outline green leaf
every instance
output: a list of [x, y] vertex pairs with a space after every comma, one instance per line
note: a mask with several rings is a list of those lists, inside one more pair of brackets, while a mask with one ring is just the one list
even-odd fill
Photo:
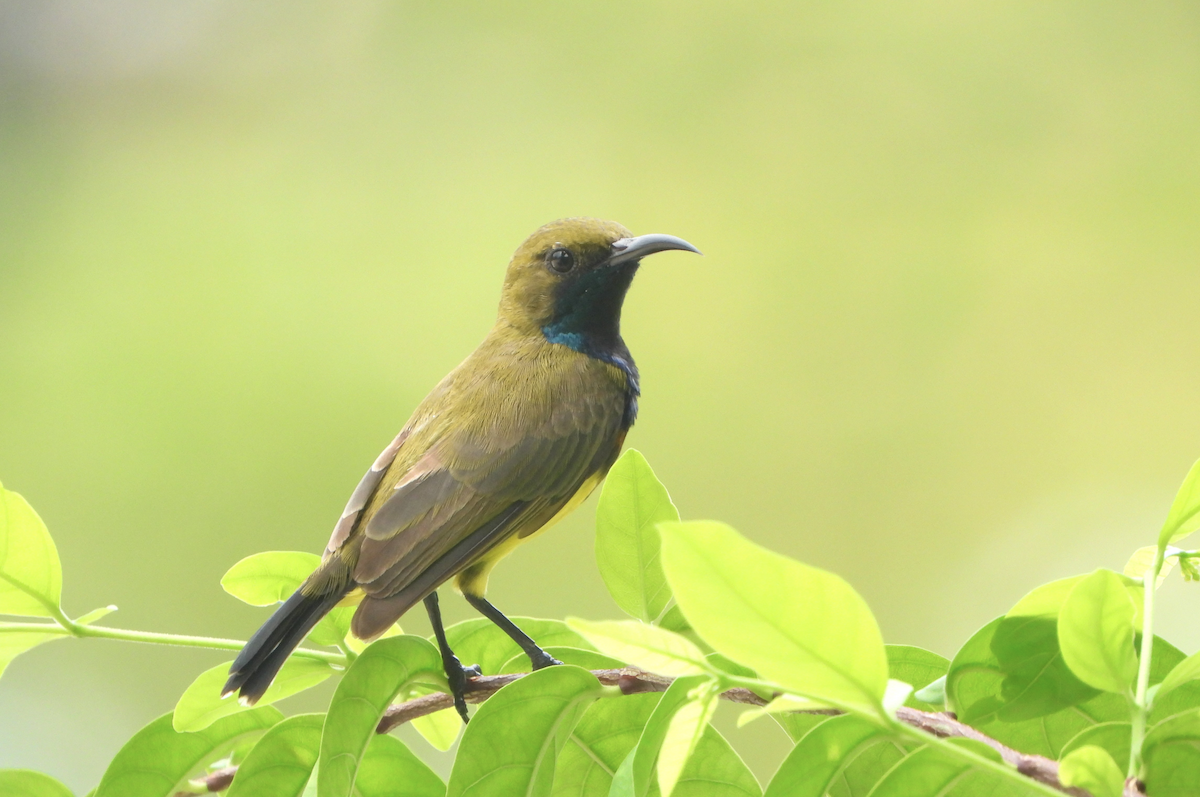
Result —
[[52, 777], [32, 770], [16, 769], [0, 770], [0, 795], [7, 797], [72, 797], [72, 792], [64, 785]]
[[220, 583], [227, 593], [252, 606], [269, 606], [286, 600], [315, 570], [320, 564], [322, 558], [312, 553], [296, 551], [269, 551], [251, 555], [234, 564], [223, 576]]
[[355, 797], [445, 797], [446, 785], [430, 768], [407, 748], [399, 739], [385, 734], [371, 737], [354, 786]]
[[1200, 459], [1190, 469], [1175, 497], [1159, 536], [1159, 545], [1163, 546], [1176, 541], [1188, 535], [1200, 527]]
[[[676, 708], [686, 703], [688, 691], [705, 681], [701, 676], [676, 681], [664, 695], [640, 695], [596, 702], [575, 732], [577, 737], [585, 734], [594, 740], [588, 744], [593, 761], [603, 761], [604, 770], [594, 767], [584, 771], [569, 769], [556, 776], [555, 797], [644, 797], [652, 792], [658, 753]], [[705, 727], [695, 749], [678, 777], [673, 797], [759, 797], [761, 790], [754, 776], [724, 738], [710, 725]], [[637, 709], [635, 716], [609, 723], [607, 713], [588, 726], [589, 716], [594, 711], [651, 697]], [[560, 772], [572, 762], [564, 754], [570, 750], [569, 746], [560, 759]], [[636, 787], [634, 772], [635, 758], [638, 765]], [[560, 781], [565, 788], [560, 793]], [[608, 773], [615, 768], [615, 776]]]
[[[268, 606], [284, 601], [291, 596], [319, 565], [322, 558], [309, 552], [286, 551], [260, 552], [244, 558], [231, 567], [221, 579], [221, 584], [227, 593], [253, 606]], [[347, 637], [354, 607], [336, 607], [317, 623], [308, 636], [315, 645], [338, 646]]]
[[788, 713], [786, 714], [773, 714], [772, 718], [785, 731], [793, 743], [797, 743], [810, 731], [816, 726], [827, 719], [827, 715], [808, 713]]
[[[947, 675], [946, 687], [947, 709], [955, 712], [960, 719], [998, 740], [1021, 751], [1056, 758], [1062, 746], [1079, 731], [1098, 722], [1128, 718], [1128, 709], [1124, 700], [1108, 693], [1097, 693], [1067, 673], [1093, 699], [1041, 715], [1012, 721], [1004, 719], [1000, 714], [1008, 703], [1004, 689], [1011, 676], [1005, 672], [993, 650], [996, 632], [1008, 619], [1000, 616], [973, 635], [954, 657]], [[1037, 714], [1041, 706], [1031, 700], [1028, 713]], [[1057, 652], [1056, 633], [1053, 648]]]
[[192, 733], [178, 733], [172, 727], [172, 714], [163, 715], [136, 733], [118, 752], [101, 779], [94, 797], [169, 797], [179, 791], [188, 791], [187, 781], [204, 773], [206, 764], [219, 759], [248, 736], [261, 734], [282, 720], [282, 715], [275, 707], [266, 706], [219, 720], [204, 730]]
[[[173, 726], [176, 731], [185, 732], [202, 730], [220, 718], [248, 710], [235, 697], [221, 698], [221, 690], [228, 677], [231, 662], [226, 662], [205, 671], [189, 685], [177, 703], [173, 713]], [[260, 699], [257, 705], [267, 705], [315, 686], [330, 677], [334, 672], [330, 665], [322, 661], [300, 657], [292, 657], [287, 660], [270, 686]]]
[[[1099, 723], [1129, 720], [1129, 710], [1126, 698], [1110, 693], [1090, 691], [1092, 698], [1043, 716], [1013, 721], [1001, 719], [999, 710], [1006, 704], [1001, 696], [1005, 675], [990, 648], [996, 628], [1005, 618], [997, 618], [974, 635], [956, 655], [947, 678], [947, 694], [950, 708], [958, 713], [959, 718], [996, 740], [1023, 752], [1058, 758], [1067, 743], [1080, 732]], [[1171, 668], [1184, 658], [1183, 654], [1160, 638], [1154, 638], [1150, 683], [1158, 683]], [[1152, 715], [1167, 716], [1175, 704], [1169, 696], [1165, 703], [1155, 705]], [[1188, 692], [1187, 686], [1179, 692]]]
[[597, 510], [595, 552], [600, 573], [610, 593], [620, 608], [634, 618], [649, 623], [660, 619], [672, 597], [660, 560], [660, 541], [656, 523], [679, 520], [679, 514], [665, 489], [639, 451], [629, 448], [617, 461], [608, 473], [602, 489]]
[[[0, 677], [2, 677], [8, 666], [17, 656], [43, 643], [68, 637], [58, 625], [44, 624], [47, 631], [29, 630], [29, 625], [25, 624], [8, 623], [0, 621]], [[88, 613], [75, 621], [78, 625], [88, 625], [116, 610], [116, 606], [107, 606]]]
[[672, 717], [660, 748], [656, 768], [657, 779], [662, 797], [671, 797], [682, 773], [715, 711], [719, 692], [715, 683], [711, 682], [697, 688], [700, 693], [678, 708]]
[[320, 750], [318, 784], [321, 797], [351, 797], [361, 762], [378, 723], [391, 701], [403, 690], [410, 689], [416, 684], [437, 685], [444, 680], [440, 656], [436, 648], [423, 638], [408, 635], [381, 640], [369, 646], [348, 669], [336, 689], [327, 714]]
[[[426, 741], [439, 751], [446, 752], [452, 747], [462, 731], [463, 723], [455, 708], [448, 708], [414, 719], [410, 723]], [[426, 688], [411, 689], [405, 699], [411, 699], [443, 690]]]
[[830, 797], [867, 797], [878, 781], [907, 755], [908, 751], [898, 741], [882, 741], [864, 749], [850, 760], [829, 792]]
[[318, 793], [319, 769], [319, 763], [313, 767], [312, 773], [302, 793], [301, 797], [321, 797]]
[[567, 625], [606, 655], [654, 673], [676, 677], [706, 673], [704, 653], [690, 641], [681, 635], [636, 620], [592, 622], [568, 617]]
[[821, 702], [788, 694], [783, 694], [774, 698], [766, 706], [749, 708], [738, 717], [737, 727], [741, 728], [750, 722], [763, 716], [775, 716], [792, 712], [828, 711], [831, 707]]
[[226, 797], [297, 797], [303, 793], [317, 760], [325, 714], [316, 713], [297, 715], [283, 720], [266, 732], [242, 762], [228, 792]]
[[657, 693], [631, 695], [617, 699], [604, 699], [594, 702], [586, 711], [558, 756], [554, 779], [553, 797], [608, 797], [614, 773], [635, 747], [642, 732], [661, 696]]
[[893, 679], [889, 679], [882, 704], [888, 716], [894, 718], [898, 709], [905, 705], [914, 692], [912, 685], [905, 682]]
[[[626, 663], [590, 649], [562, 646], [547, 646], [544, 650], [563, 663], [575, 665], [589, 670], [622, 668]], [[500, 670], [500, 674], [510, 674], [526, 672], [530, 672], [530, 662], [527, 654], [521, 653], [508, 660]]]
[[1200, 781], [1200, 710], [1192, 710], [1172, 717], [1155, 726], [1147, 735], [1143, 747], [1145, 770], [1146, 793], [1158, 797], [1195, 797], [1196, 783]]
[[[1158, 546], [1147, 546], [1136, 550], [1127, 562], [1122, 571], [1124, 575], [1134, 579], [1143, 579], [1147, 571], [1152, 567], [1157, 556]], [[1177, 557], [1169, 557], [1164, 560], [1156, 580], [1156, 588], [1162, 584], [1177, 562]]]
[[[351, 606], [336, 606], [322, 618], [310, 632], [308, 638], [311, 642], [317, 645], [336, 647], [341, 643], [353, 638], [349, 631], [355, 607]], [[353, 644], [349, 646], [357, 653], [361, 653], [367, 646], [360, 644]], [[390, 628], [381, 638], [387, 638], [393, 635]], [[397, 635], [402, 635], [402, 631], [397, 628]]]
[[942, 676], [921, 689], [914, 691], [911, 700], [915, 706], [926, 706], [923, 710], [931, 711], [936, 710], [940, 711], [945, 704], [946, 698], [945, 688], [946, 684], [946, 677]]
[[656, 624], [662, 627], [675, 632], [680, 633], [688, 632], [692, 630], [690, 625], [682, 613], [677, 604], [673, 604], [667, 610], [663, 617]]
[[829, 792], [829, 797], [867, 797], [881, 779], [908, 754], [908, 750], [898, 742], [888, 741], [871, 745], [849, 761]]
[[978, 727], [982, 732], [1015, 749], [1052, 758], [1061, 756], [1067, 744], [1085, 730], [1109, 722], [1118, 722], [1129, 717], [1128, 703], [1123, 697], [1110, 693], [1101, 693], [1091, 700], [1039, 718], [1014, 722], [998, 721]]
[[[523, 651], [507, 635], [487, 618], [476, 618], [449, 626], [446, 630], [448, 643], [464, 665], [478, 664], [485, 675], [500, 674], [507, 663]], [[591, 645], [562, 621], [523, 617], [511, 617], [512, 621], [543, 648], [558, 646], [592, 649]]]
[[[1149, 683], [1152, 690], [1148, 693], [1152, 701], [1148, 718], [1149, 725], [1153, 725], [1178, 714], [1200, 706], [1200, 681], [1189, 681], [1178, 686], [1166, 694], [1162, 693], [1161, 684], [1174, 668], [1187, 658], [1181, 651], [1161, 638], [1156, 636], [1153, 643], [1150, 678]], [[1140, 635], [1135, 641], [1135, 647], [1140, 649], [1141, 639]], [[1161, 685], [1156, 690], [1154, 685]]]
[[764, 793], [764, 797], [823, 797], [857, 756], [873, 745], [888, 742], [890, 738], [886, 731], [876, 723], [862, 716], [848, 714], [825, 719], [807, 733], [784, 760]]
[[1099, 569], [1075, 585], [1061, 609], [1057, 625], [1058, 639], [1064, 661], [1078, 678], [1094, 688], [1119, 694], [1132, 694], [1132, 684], [1137, 675], [1138, 661], [1134, 646], [1134, 619], [1136, 608], [1117, 574], [1109, 570]]
[[[736, 662], [719, 653], [714, 652], [705, 655], [705, 661], [712, 667], [726, 673], [739, 677], [754, 679], [758, 679], [758, 674], [752, 669]], [[770, 692], [765, 692], [761, 696], [765, 699], [769, 699]]]
[[918, 647], [905, 645], [885, 645], [890, 678], [910, 684], [914, 689], [913, 695], [905, 702], [906, 706], [926, 711], [940, 711], [942, 707], [918, 698], [916, 692], [943, 678], [949, 670], [950, 661], [944, 657], [930, 651]]
[[707, 521], [661, 524], [664, 567], [681, 609], [697, 633], [720, 653], [757, 671], [763, 678], [801, 695], [835, 703], [847, 708], [879, 713], [888, 678], [887, 658], [877, 623], [862, 598], [840, 577], [805, 565], [755, 545], [724, 524]]
[[1149, 725], [1155, 725], [1174, 716], [1200, 707], [1200, 681], [1189, 681], [1165, 695], [1153, 695], [1154, 701], [1152, 705], [1148, 719]]
[[[447, 628], [447, 635], [451, 647], [465, 664], [479, 663], [484, 674], [507, 674], [529, 671], [529, 659], [509, 637], [487, 619], [477, 618]], [[544, 650], [565, 663], [589, 669], [601, 669], [619, 667], [621, 663], [595, 652], [582, 637], [569, 629], [563, 621], [518, 617], [512, 619], [524, 630], [540, 642]], [[461, 733], [463, 724], [456, 711], [450, 708], [413, 720], [411, 725], [437, 749], [447, 751]], [[418, 689], [407, 695], [405, 699], [416, 697], [438, 690]]]
[[[946, 684], [947, 708], [957, 714], [960, 719], [1005, 743], [1027, 752], [1056, 757], [1060, 746], [1089, 724], [1087, 716], [1079, 715], [1075, 724], [1069, 721], [1060, 738], [1054, 740], [1056, 747], [1047, 747], [1043, 737], [1043, 716], [1014, 722], [1001, 719], [1000, 712], [1008, 703], [1002, 696], [1007, 676], [993, 650], [993, 642], [997, 631], [1007, 619], [1000, 616], [973, 635], [955, 656], [948, 671]], [[1118, 700], [1123, 719], [1128, 713], [1123, 700]], [[1090, 696], [1098, 694], [1075, 679]], [[1102, 716], [1101, 721], [1118, 717]], [[1117, 698], [1102, 693], [1101, 698]], [[1073, 712], [1067, 719], [1076, 719]], [[1050, 711], [1046, 716], [1058, 716]], [[1034, 703], [1033, 714], [1039, 707]]]
[[20, 494], [6, 490], [0, 484], [0, 614], [53, 617], [60, 604], [62, 575], [60, 562], [55, 545], [43, 521]]
[[93, 610], [76, 619], [75, 623], [82, 625], [90, 625], [114, 612], [118, 610], [118, 606], [113, 605], [102, 607]]
[[588, 672], [569, 664], [539, 670], [503, 688], [480, 707], [465, 730], [448, 784], [448, 797], [509, 797], [517, 794], [539, 797], [552, 792], [556, 757], [567, 742], [574, 727], [590, 704], [601, 695], [604, 687]]
[[1097, 746], [1083, 746], [1071, 752], [1059, 764], [1059, 779], [1064, 786], [1083, 789], [1091, 793], [1092, 797], [1121, 797], [1124, 790], [1124, 775], [1107, 751]]
[[761, 797], [761, 787], [747, 766], [720, 733], [710, 725], [706, 725], [693, 753], [678, 778], [672, 797]]
[[636, 760], [637, 748], [635, 747], [625, 758], [613, 775], [607, 797], [633, 797], [637, 794], [634, 783], [633, 766]]
[[[1058, 638], [1058, 614], [1071, 591], [1084, 577], [1071, 577], [1040, 586], [1021, 599], [998, 624], [990, 641], [990, 649], [1003, 680], [997, 705], [991, 707], [998, 719], [1013, 722], [1041, 717], [1083, 702], [1097, 695], [1097, 691], [1079, 679], [1063, 660]], [[978, 715], [972, 714], [961, 718], [968, 723]]]
[[955, 655], [948, 670], [945, 688], [947, 709], [953, 712], [963, 721], [972, 724], [982, 717], [994, 718], [1001, 703], [999, 693], [1004, 674], [992, 649], [992, 644], [997, 630], [1005, 617], [996, 618], [972, 635]]
[[1060, 759], [1074, 751], [1087, 746], [1094, 746], [1102, 748], [1111, 756], [1114, 761], [1127, 762], [1130, 758], [1132, 724], [1127, 721], [1112, 721], [1089, 726], [1080, 732], [1064, 746], [1060, 754]]
[[958, 737], [945, 739], [947, 743], [952, 746], [965, 749], [980, 757], [996, 763], [1003, 763], [1003, 758], [997, 749], [981, 741], [974, 739]]
[[[0, 622], [0, 677], [2, 677], [9, 664], [19, 655], [43, 643], [66, 637], [61, 633], [48, 633], [14, 628], [12, 625]], [[47, 628], [57, 628], [48, 624]]]
[[623, 763], [615, 776], [611, 792], [614, 797], [645, 797], [649, 792], [653, 779], [660, 750], [676, 711], [688, 701], [690, 692], [710, 680], [705, 675], [679, 677], [669, 686], [657, 703], [640, 736], [636, 747]]
[[882, 777], [870, 793], [873, 797], [913, 797], [917, 795], [951, 795], [955, 797], [987, 794], [996, 797], [1016, 797], [1020, 795], [1061, 795], [1058, 791], [1030, 779], [1001, 763], [995, 751], [979, 742], [967, 739], [953, 739], [947, 747], [966, 750], [971, 757], [959, 755], [940, 745], [926, 745], [909, 754]]
[[1183, 684], [1200, 679], [1200, 652], [1190, 656], [1173, 668], [1164, 680], [1155, 698], [1157, 700]]

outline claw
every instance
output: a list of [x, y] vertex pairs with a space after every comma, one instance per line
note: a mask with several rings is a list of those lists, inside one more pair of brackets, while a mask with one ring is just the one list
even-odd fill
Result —
[[539, 648], [533, 651], [529, 652], [532, 670], [536, 671], [549, 666], [560, 665], [564, 663]]
[[469, 722], [467, 707], [465, 699], [465, 687], [470, 679], [481, 675], [481, 667], [477, 664], [465, 667], [453, 656], [448, 660], [444, 661], [444, 666], [450, 691], [454, 701], [455, 708], [465, 724]]

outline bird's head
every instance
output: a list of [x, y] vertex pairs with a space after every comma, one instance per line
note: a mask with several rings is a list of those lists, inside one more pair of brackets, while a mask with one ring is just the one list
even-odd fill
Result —
[[581, 217], [558, 220], [544, 226], [531, 235], [516, 251], [507, 270], [500, 308], [501, 319], [528, 333], [541, 333], [549, 340], [582, 351], [615, 345], [619, 340], [619, 325], [622, 302], [642, 258], [653, 253], [670, 250], [700, 251], [689, 243], [673, 236], [657, 234], [634, 236], [623, 226], [611, 221]]

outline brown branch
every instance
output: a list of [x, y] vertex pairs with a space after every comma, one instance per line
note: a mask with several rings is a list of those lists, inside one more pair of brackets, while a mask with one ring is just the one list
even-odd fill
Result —
[[[624, 695], [665, 691], [675, 679], [631, 668], [594, 670], [592, 674], [605, 686], [618, 686]], [[377, 726], [377, 733], [387, 733], [396, 727], [419, 717], [453, 706], [453, 699], [448, 693], [435, 693], [388, 707]], [[523, 677], [529, 673], [517, 673], [506, 675], [478, 676], [468, 681], [464, 691], [465, 700], [469, 703], [481, 703], [505, 686]], [[720, 697], [733, 702], [760, 706], [765, 705], [764, 701], [748, 689], [737, 688], [726, 691]]]
[[1123, 797], [1145, 797], [1145, 784], [1136, 778], [1130, 777], [1126, 781], [1123, 793]]
[[[1058, 780], [1058, 762], [1041, 756], [1019, 752], [959, 721], [951, 714], [925, 712], [902, 706], [897, 712], [897, 719], [905, 724], [940, 738], [965, 738], [984, 743], [999, 753], [1004, 761], [1029, 778], [1074, 797], [1090, 797], [1089, 793], [1081, 789], [1066, 787]], [[447, 693], [434, 693], [391, 706], [385, 711], [376, 728], [377, 733], [384, 734], [407, 722], [453, 706], [453, 698]], [[665, 691], [675, 679], [631, 668], [594, 670], [592, 674], [604, 685], [618, 687], [623, 695]], [[528, 673], [505, 675], [481, 676], [468, 680], [464, 696], [468, 703], [481, 703], [505, 686], [523, 677]], [[768, 702], [747, 688], [735, 688], [723, 692], [720, 697], [726, 701], [762, 707]], [[227, 787], [232, 779], [232, 771], [222, 770], [209, 776], [209, 791], [219, 791]], [[1126, 783], [1124, 797], [1144, 797], [1144, 789], [1133, 778]], [[836, 709], [804, 713], [839, 714]], [[221, 780], [219, 785], [214, 782], [219, 776]]]
[[1023, 775], [1076, 797], [1087, 797], [1088, 793], [1082, 789], [1065, 787], [1058, 779], [1058, 762], [1041, 756], [1022, 753], [1009, 747], [969, 726], [959, 722], [950, 713], [929, 713], [901, 706], [897, 711], [897, 719], [911, 726], [941, 738], [967, 738], [984, 743], [999, 753], [1003, 760]]
[[[1066, 787], [1058, 780], [1058, 762], [1041, 756], [1023, 753], [1008, 747], [945, 713], [930, 713], [902, 706], [897, 712], [897, 719], [906, 724], [941, 738], [968, 738], [984, 743], [998, 752], [1004, 761], [1029, 778], [1075, 797], [1088, 797], [1088, 791]], [[665, 691], [675, 679], [631, 668], [591, 671], [603, 685], [618, 686], [624, 695]], [[437, 693], [389, 707], [377, 726], [377, 733], [386, 733], [399, 725], [421, 716], [454, 706], [451, 696], [444, 693]], [[476, 677], [468, 682], [465, 693], [466, 702], [477, 703], [484, 701], [504, 686], [524, 677], [525, 673]], [[768, 702], [748, 689], [736, 688], [722, 693], [721, 698], [732, 702], [757, 706], [765, 706]], [[1125, 797], [1140, 797], [1143, 793], [1132, 779], [1126, 787]], [[811, 713], [837, 714], [836, 709]]]
[[[191, 783], [210, 792], [219, 792], [229, 788], [237, 772], [237, 766], [230, 766], [212, 772], [202, 777], [194, 779]], [[176, 792], [174, 797], [195, 797], [193, 792]]]

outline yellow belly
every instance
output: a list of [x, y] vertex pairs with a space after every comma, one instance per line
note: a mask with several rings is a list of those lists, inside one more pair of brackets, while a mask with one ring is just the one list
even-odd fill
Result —
[[576, 508], [587, 498], [604, 477], [604, 473], [597, 473], [585, 481], [579, 489], [553, 517], [539, 528], [526, 535], [513, 534], [490, 550], [480, 559], [459, 573], [455, 579], [455, 587], [461, 593], [468, 595], [484, 596], [490, 571], [497, 563], [521, 544], [530, 540], [544, 532]]

